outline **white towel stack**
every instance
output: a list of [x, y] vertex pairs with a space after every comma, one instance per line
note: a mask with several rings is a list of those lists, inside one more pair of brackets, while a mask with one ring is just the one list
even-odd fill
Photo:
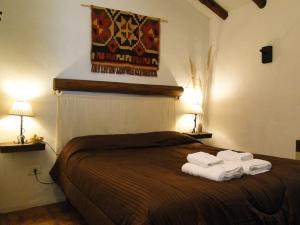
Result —
[[227, 181], [236, 178], [240, 178], [243, 174], [243, 168], [240, 166], [235, 165], [231, 163], [223, 163], [214, 165], [206, 168], [204, 167], [198, 166], [194, 164], [190, 163], [185, 163], [182, 167], [182, 171], [190, 175], [203, 177], [211, 180], [218, 181]]
[[198, 153], [188, 154], [187, 159], [188, 162], [194, 164], [198, 166], [207, 168], [207, 167], [215, 165], [223, 162], [223, 160], [213, 155], [203, 152], [196, 152]]
[[245, 161], [252, 160], [253, 158], [253, 154], [251, 153], [241, 153], [235, 152], [231, 150], [226, 150], [218, 152], [217, 157], [225, 161]]
[[270, 162], [264, 160], [258, 159], [253, 159], [253, 154], [249, 153], [239, 153], [234, 151], [228, 150], [218, 152], [217, 156], [212, 155], [204, 152], [199, 152], [191, 154], [188, 154], [187, 159], [188, 162], [182, 166], [182, 171], [190, 175], [203, 177], [211, 180], [218, 181], [227, 181], [236, 178], [240, 178], [243, 174], [254, 175], [267, 172], [271, 170], [272, 166]]
[[182, 167], [182, 171], [185, 173], [196, 176], [199, 176], [216, 181], [225, 181], [230, 180], [234, 178], [240, 178], [243, 174], [243, 168], [239, 165], [228, 162], [223, 162], [223, 160], [216, 157], [207, 153], [201, 152], [190, 154], [187, 157], [188, 163], [185, 163]]
[[267, 172], [271, 170], [272, 166], [273, 165], [269, 162], [265, 160], [257, 159], [251, 159], [253, 160], [244, 161], [239, 163], [239, 165], [243, 167], [244, 173], [250, 175], [255, 175]]
[[242, 167], [243, 167], [244, 173], [250, 175], [256, 175], [258, 174], [267, 172], [271, 170], [272, 166], [273, 165], [269, 162], [264, 160], [258, 159], [253, 159], [253, 154], [249, 153], [240, 153], [229, 150], [225, 150], [225, 151], [218, 152], [217, 157], [225, 161], [226, 162], [231, 162]]

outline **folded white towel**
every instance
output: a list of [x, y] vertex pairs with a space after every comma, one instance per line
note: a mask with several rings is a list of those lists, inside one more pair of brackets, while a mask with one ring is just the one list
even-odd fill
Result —
[[222, 151], [218, 152], [217, 157], [225, 161], [243, 161], [252, 160], [253, 158], [253, 154], [251, 153], [240, 153], [230, 150], [224, 150], [226, 151]]
[[264, 160], [258, 159], [252, 159], [252, 160], [237, 162], [238, 165], [242, 166], [245, 174], [251, 175], [255, 175], [267, 172], [271, 170], [272, 166], [273, 165], [269, 162]]
[[202, 167], [189, 163], [185, 163], [182, 167], [182, 172], [192, 175], [197, 176], [203, 177], [211, 180], [218, 181], [225, 181], [230, 180], [234, 178], [240, 178], [243, 174], [243, 169], [242, 167], [232, 163], [227, 163], [217, 164], [206, 168]]
[[188, 154], [187, 158], [188, 162], [189, 162], [198, 166], [204, 167], [208, 167], [219, 163], [221, 163], [224, 161], [221, 159], [216, 157], [216, 156], [203, 152], [196, 152], [198, 153]]

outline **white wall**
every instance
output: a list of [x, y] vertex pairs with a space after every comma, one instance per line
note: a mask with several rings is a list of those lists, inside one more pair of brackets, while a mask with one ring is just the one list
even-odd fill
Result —
[[[273, 0], [268, 2], [267, 7], [261, 10], [253, 3], [232, 11], [225, 22], [211, 20], [211, 40], [217, 51], [215, 63], [211, 96], [209, 106], [208, 120], [206, 126], [214, 134], [213, 145], [253, 152], [290, 158], [295, 158], [295, 140], [300, 138], [300, 91], [299, 87], [300, 81], [300, 47], [299, 43], [300, 37], [300, 2], [296, 0]], [[274, 45], [274, 62], [270, 64], [262, 64], [259, 50], [266, 45]]]
[[[13, 141], [18, 134], [19, 119], [6, 114], [14, 99], [29, 100], [32, 104], [37, 117], [25, 119], [26, 136], [30, 136], [34, 133], [44, 136], [46, 141], [54, 145], [56, 114], [56, 98], [52, 93], [52, 79], [55, 77], [140, 83], [155, 84], [178, 85], [185, 86], [190, 82], [188, 73], [189, 69], [189, 56], [197, 63], [199, 72], [203, 72], [208, 46], [208, 19], [183, 0], [127, 0], [123, 1], [109, 0], [86, 1], [82, 0], [53, 0], [49, 1], [33, 0], [0, 0], [0, 10], [4, 12], [0, 24], [0, 142]], [[97, 74], [91, 73], [89, 57], [90, 47], [90, 9], [79, 6], [82, 3], [91, 4], [126, 10], [146, 15], [167, 19], [169, 23], [162, 23], [161, 62], [158, 78]], [[27, 176], [27, 169], [33, 165], [40, 165], [42, 169], [41, 179], [49, 180], [48, 172], [56, 158], [48, 148], [43, 152], [0, 154], [0, 212], [9, 211], [57, 201], [64, 198], [57, 187], [37, 184], [32, 176]]]

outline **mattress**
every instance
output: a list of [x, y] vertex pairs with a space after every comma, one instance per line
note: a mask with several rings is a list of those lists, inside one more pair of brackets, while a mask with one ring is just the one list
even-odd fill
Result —
[[254, 176], [247, 176], [226, 182], [217, 182], [198, 177], [188, 175], [181, 172], [181, 167], [186, 161], [187, 154], [202, 151], [215, 155], [222, 149], [207, 146], [188, 136], [175, 132], [154, 132], [142, 134], [106, 135], [86, 136], [73, 139], [67, 144], [56, 162], [50, 173], [54, 180], [62, 189], [68, 199], [73, 205], [85, 218], [90, 225], [257, 225], [300, 225], [300, 165], [299, 161], [260, 155], [254, 157], [270, 161], [273, 165], [272, 171]]

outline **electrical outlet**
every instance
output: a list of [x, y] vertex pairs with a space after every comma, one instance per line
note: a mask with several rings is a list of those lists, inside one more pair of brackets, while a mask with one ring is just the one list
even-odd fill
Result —
[[35, 175], [34, 171], [36, 170], [36, 174], [41, 174], [41, 167], [38, 165], [34, 166], [32, 166], [28, 168], [28, 175], [31, 176]]

